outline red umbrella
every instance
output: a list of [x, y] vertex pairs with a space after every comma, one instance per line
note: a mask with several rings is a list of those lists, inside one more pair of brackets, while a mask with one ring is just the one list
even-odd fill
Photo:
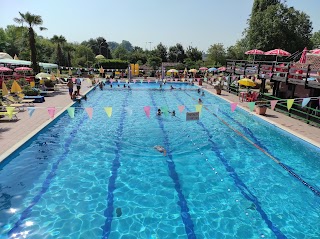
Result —
[[245, 54], [250, 55], [254, 55], [253, 63], [255, 60], [255, 55], [263, 55], [264, 53], [264, 51], [256, 49], [254, 49], [252, 50], [246, 51]]
[[13, 71], [13, 70], [7, 67], [0, 67], [0, 72], [4, 72]]
[[301, 55], [301, 57], [299, 61], [299, 63], [306, 63], [306, 60], [307, 48], [305, 47]]
[[271, 50], [267, 52], [265, 52], [265, 55], [276, 55], [276, 62], [278, 57], [279, 56], [291, 56], [291, 53], [288, 52], [284, 50], [280, 49], [273, 49], [275, 50]]
[[205, 71], [209, 69], [206, 67], [200, 67], [199, 70], [201, 71]]
[[313, 50], [309, 51], [313, 54], [320, 54], [320, 49], [315, 49]]
[[19, 67], [14, 69], [16, 70], [14, 71], [30, 71], [34, 69], [27, 67]]
[[264, 53], [264, 51], [256, 49], [251, 50], [247, 51], [246, 50], [245, 54], [250, 55], [263, 55]]
[[220, 72], [225, 71], [226, 71], [226, 67], [222, 67], [218, 68], [218, 71], [222, 71]]

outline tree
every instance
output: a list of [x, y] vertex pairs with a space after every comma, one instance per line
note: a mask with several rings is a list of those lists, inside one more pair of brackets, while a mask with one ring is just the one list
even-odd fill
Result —
[[54, 35], [51, 39], [51, 41], [57, 45], [56, 52], [56, 63], [61, 66], [65, 65], [64, 63], [64, 61], [65, 63], [63, 54], [62, 50], [62, 47], [61, 47], [66, 41], [66, 40], [61, 34], [60, 36]]
[[202, 60], [202, 51], [198, 50], [197, 47], [195, 47], [189, 46], [186, 51], [186, 57], [195, 62], [201, 60]]
[[316, 48], [320, 48], [320, 31], [316, 31], [318, 32], [314, 32], [311, 38], [311, 41], [314, 49]]
[[225, 49], [222, 43], [218, 43], [210, 46], [207, 53], [208, 53], [208, 60], [207, 60], [209, 64], [216, 66], [224, 65], [226, 61], [226, 54]]
[[169, 48], [169, 52], [168, 55], [169, 61], [174, 62], [178, 62], [183, 63], [186, 57], [185, 52], [183, 46], [179, 43], [176, 44], [176, 45]]
[[245, 33], [248, 40], [249, 48], [252, 49], [257, 48], [265, 51], [277, 48], [281, 48], [290, 52], [294, 52], [298, 50], [302, 50], [305, 46], [310, 46], [311, 44], [310, 40], [312, 29], [312, 24], [308, 15], [303, 12], [297, 11], [293, 7], [289, 7], [284, 3], [274, 0], [255, 0], [253, 6], [248, 28]]
[[127, 50], [125, 51], [131, 52], [133, 50], [133, 46], [132, 45], [129, 41], [125, 40], [122, 40], [122, 43], [120, 45], [125, 49]]
[[4, 52], [6, 51], [7, 43], [7, 37], [5, 32], [3, 28], [0, 28], [0, 52]]
[[119, 43], [112, 41], [113, 42], [108, 42], [109, 48], [112, 52], [113, 51], [119, 46]]
[[113, 57], [116, 58], [117, 58], [121, 60], [127, 60], [128, 58], [128, 51], [120, 44], [113, 52]]
[[[29, 42], [30, 49], [31, 53], [31, 62], [32, 62], [31, 66], [33, 69], [34, 73], [38, 73], [40, 70], [39, 66], [37, 62], [37, 55], [36, 46], [35, 33], [33, 27], [42, 25], [43, 23], [42, 19], [40, 15], [34, 15], [28, 12], [24, 14], [20, 12], [19, 13], [21, 18], [14, 18], [14, 21], [20, 24], [26, 23], [28, 24]], [[40, 27], [40, 30], [46, 30], [46, 28], [42, 27]]]
[[154, 70], [158, 69], [161, 65], [162, 59], [160, 57], [154, 56], [150, 56], [152, 57], [148, 58], [148, 62], [147, 64]]
[[[245, 59], [249, 56], [245, 55], [245, 53], [248, 49], [249, 50], [248, 42], [246, 38], [244, 38], [240, 40], [236, 42], [237, 43], [233, 46], [228, 47], [226, 55], [227, 60], [228, 59]], [[257, 59], [258, 55], [256, 58]]]
[[109, 47], [109, 46], [106, 40], [102, 37], [99, 37], [95, 39], [92, 38], [88, 40], [90, 41], [85, 41], [80, 44], [85, 45], [91, 48], [95, 54], [96, 55], [102, 55], [107, 59], [111, 59], [112, 57]]
[[162, 60], [162, 62], [167, 62], [167, 55], [168, 55], [167, 51], [167, 47], [166, 47], [160, 42], [156, 47], [154, 51], [155, 55], [156, 56], [161, 58]]
[[[54, 58], [55, 45], [48, 39], [41, 36], [38, 36], [36, 39], [36, 46], [37, 50], [38, 60], [42, 62], [54, 62]], [[21, 54], [18, 56], [20, 57], [23, 55]]]
[[[66, 62], [65, 66], [69, 67], [72, 66], [71, 59], [71, 52], [75, 51], [75, 49], [73, 45], [71, 44], [66, 44], [65, 46], [64, 44], [64, 48], [63, 46], [65, 52], [67, 53], [66, 58]], [[90, 49], [91, 51], [90, 56], [91, 54], [94, 55], [91, 49]]]

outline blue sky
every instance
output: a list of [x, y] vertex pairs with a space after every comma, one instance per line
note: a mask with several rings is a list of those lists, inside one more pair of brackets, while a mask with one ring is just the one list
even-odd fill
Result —
[[[213, 43], [223, 43], [225, 47], [233, 45], [242, 35], [251, 11], [253, 0], [146, 0], [93, 0], [89, 1], [79, 0], [1, 0], [0, 27], [4, 28], [10, 24], [15, 24], [13, 18], [19, 16], [19, 11], [23, 13], [28, 11], [34, 14], [41, 15], [45, 26], [49, 30], [41, 32], [37, 31], [40, 35], [50, 38], [54, 35], [62, 35], [70, 42], [81, 42], [90, 38], [103, 37], [108, 41], [120, 42], [127, 39], [135, 46], [139, 46], [143, 48], [152, 48], [161, 42], [168, 47], [180, 43], [185, 47], [191, 45], [205, 52]], [[320, 0], [288, 0], [287, 4], [307, 13], [310, 17], [313, 24], [314, 31], [320, 31], [320, 18], [318, 14], [320, 7]]]

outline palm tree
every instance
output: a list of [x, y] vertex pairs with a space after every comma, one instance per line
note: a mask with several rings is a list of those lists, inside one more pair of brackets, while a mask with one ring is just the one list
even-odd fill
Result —
[[[33, 27], [35, 26], [42, 25], [43, 21], [40, 15], [34, 15], [29, 12], [28, 12], [24, 14], [20, 12], [19, 13], [21, 18], [14, 18], [15, 22], [23, 25], [23, 23], [27, 23], [28, 27], [29, 39], [29, 43], [31, 54], [31, 60], [32, 64], [31, 67], [32, 67], [35, 74], [39, 72], [40, 70], [39, 66], [37, 62], [37, 55], [36, 48], [35, 33]], [[40, 27], [40, 31], [45, 30], [48, 28]]]
[[61, 46], [62, 45], [66, 42], [65, 36], [64, 38], [61, 34], [60, 36], [54, 35], [51, 39], [52, 42], [57, 44], [57, 61], [58, 65], [62, 66], [64, 62], [64, 59]]

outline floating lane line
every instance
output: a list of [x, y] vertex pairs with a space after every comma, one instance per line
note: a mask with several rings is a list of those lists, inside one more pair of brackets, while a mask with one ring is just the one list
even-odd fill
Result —
[[[164, 136], [164, 144], [167, 152], [167, 156], [170, 160], [166, 160], [169, 172], [169, 176], [170, 176], [175, 186], [175, 189], [178, 195], [179, 200], [177, 203], [180, 207], [181, 211], [180, 212], [181, 217], [185, 227], [186, 232], [188, 239], [195, 239], [196, 237], [194, 230], [194, 225], [190, 215], [189, 210], [187, 203], [187, 201], [182, 191], [181, 185], [179, 180], [179, 176], [175, 168], [175, 164], [170, 150], [170, 145], [168, 137], [168, 135], [165, 130], [163, 122], [162, 117], [157, 117], [158, 122]], [[154, 98], [150, 91], [149, 90], [149, 94], [151, 98], [153, 106], [155, 107], [157, 106]]]
[[[204, 106], [203, 106], [205, 109], [217, 118], [224, 124], [252, 145], [263, 153], [270, 158], [276, 163], [278, 164], [296, 179], [311, 190], [316, 196], [320, 196], [320, 191], [318, 190], [303, 179], [297, 174], [287, 166], [268, 152], [268, 150], [263, 147], [259, 142], [256, 143], [251, 140], [239, 131], [233, 127], [220, 117], [209, 109], [208, 107]], [[241, 125], [240, 123], [229, 117], [227, 118], [229, 118], [239, 125]], [[251, 132], [248, 128], [247, 130], [243, 129], [247, 132], [252, 136], [252, 132], [251, 135], [249, 132]], [[193, 100], [197, 100], [187, 93], [185, 94], [189, 95]], [[254, 136], [253, 138], [257, 141], [258, 141]], [[243, 126], [242, 126], [240, 127], [245, 127]]]
[[[227, 160], [220, 151], [219, 148], [213, 140], [211, 140], [211, 136], [212, 136], [210, 132], [201, 121], [197, 121], [197, 124], [202, 127], [207, 134], [209, 139], [208, 141], [212, 144], [211, 149], [217, 156], [220, 160], [224, 166], [226, 170], [235, 183], [236, 187], [240, 190], [241, 194], [248, 200], [252, 202], [256, 207], [256, 211], [261, 215], [261, 217], [265, 222], [269, 228], [275, 235], [278, 239], [284, 239], [288, 238], [281, 232], [281, 230], [276, 227], [268, 217], [266, 213], [262, 208], [258, 199], [251, 191], [241, 179], [233, 167], [229, 164]], [[176, 95], [175, 95], [178, 101], [184, 106], [184, 102]], [[186, 108], [189, 112], [190, 109], [187, 106]]]
[[[22, 229], [23, 221], [30, 217], [31, 217], [32, 210], [35, 205], [41, 200], [42, 196], [46, 193], [50, 186], [53, 179], [55, 178], [57, 170], [58, 170], [60, 163], [66, 159], [70, 151], [70, 146], [73, 141], [72, 139], [75, 137], [80, 127], [88, 117], [85, 113], [83, 117], [79, 122], [79, 123], [75, 126], [70, 134], [70, 136], [65, 142], [64, 147], [64, 151], [55, 163], [53, 163], [51, 169], [49, 173], [42, 184], [41, 189], [37, 194], [31, 201], [31, 202], [27, 208], [22, 211], [20, 217], [16, 223], [14, 225], [7, 234], [10, 238], [12, 234], [19, 234]], [[98, 99], [99, 100], [102, 96], [101, 94]]]
[[112, 162], [111, 174], [109, 178], [107, 197], [107, 207], [104, 212], [104, 215], [106, 219], [104, 225], [101, 227], [103, 231], [102, 234], [102, 239], [109, 238], [111, 231], [111, 225], [113, 220], [114, 202], [114, 192], [116, 188], [116, 187], [115, 183], [118, 175], [118, 169], [119, 169], [121, 165], [120, 158], [120, 151], [122, 147], [121, 142], [121, 140], [123, 132], [124, 122], [126, 114], [125, 107], [127, 107], [128, 103], [129, 90], [127, 93], [123, 102], [122, 106], [122, 110], [120, 118], [120, 122], [117, 131], [118, 133], [115, 140], [115, 145], [116, 147], [115, 152], [115, 156]]

